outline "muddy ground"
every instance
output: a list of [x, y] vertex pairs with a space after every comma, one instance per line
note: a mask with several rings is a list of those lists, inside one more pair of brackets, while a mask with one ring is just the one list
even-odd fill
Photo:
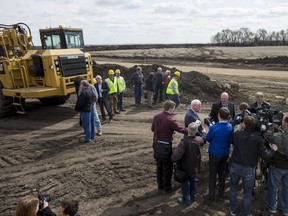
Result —
[[[227, 192], [224, 199], [209, 204], [207, 209], [203, 204], [202, 195], [207, 192], [208, 182], [207, 161], [208, 163], [207, 146], [202, 147], [204, 165], [198, 176], [198, 194], [197, 201], [187, 208], [178, 205], [175, 200], [181, 195], [179, 184], [175, 183], [177, 190], [167, 195], [158, 192], [156, 183], [155, 166], [152, 151], [152, 134], [150, 130], [151, 122], [154, 115], [162, 111], [162, 104], [157, 104], [154, 109], [149, 109], [144, 105], [136, 108], [132, 97], [126, 97], [124, 101], [127, 111], [115, 116], [115, 120], [111, 123], [103, 122], [103, 136], [97, 138], [89, 144], [83, 144], [79, 142], [83, 135], [83, 131], [78, 124], [78, 114], [74, 111], [75, 95], [72, 96], [65, 105], [46, 107], [35, 101], [29, 101], [26, 115], [18, 115], [1, 119], [0, 130], [0, 167], [1, 171], [0, 180], [0, 216], [14, 215], [16, 205], [20, 198], [29, 194], [35, 194], [39, 191], [44, 194], [49, 194], [53, 197], [50, 203], [52, 210], [56, 210], [60, 200], [73, 198], [80, 201], [80, 214], [89, 216], [140, 215], [194, 215], [201, 216], [228, 215], [228, 200], [229, 182], [227, 181]], [[225, 74], [225, 70], [214, 70], [211, 67], [204, 69], [212, 81], [223, 82], [237, 82], [240, 87], [239, 91], [247, 96], [247, 102], [252, 102], [254, 92], [262, 90], [274, 107], [281, 107], [282, 97], [287, 97], [287, 90], [288, 76], [282, 76], [283, 71], [270, 73], [265, 71], [261, 73], [250, 71], [243, 75], [246, 70]], [[262, 209], [261, 202], [265, 192], [261, 187], [256, 187], [252, 205], [252, 215], [258, 215]], [[176, 118], [181, 124], [189, 104], [183, 102], [177, 110]], [[202, 118], [209, 114], [211, 103], [218, 99], [205, 100], [201, 114]], [[174, 66], [182, 71], [193, 71], [180, 64]], [[174, 141], [175, 147], [183, 135], [175, 134]], [[118, 63], [128, 68], [133, 67], [126, 63]], [[233, 101], [238, 104], [242, 101], [234, 97]]]

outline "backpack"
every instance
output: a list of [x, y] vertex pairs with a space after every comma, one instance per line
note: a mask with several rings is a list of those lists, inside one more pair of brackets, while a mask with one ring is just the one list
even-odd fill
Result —
[[185, 154], [184, 154], [182, 159], [176, 162], [176, 164], [174, 164], [174, 180], [180, 183], [184, 183], [188, 179], [189, 175], [188, 174], [182, 165], [182, 160], [184, 160], [189, 157], [189, 154], [187, 154], [189, 148], [187, 139], [185, 138], [183, 139], [184, 143]]

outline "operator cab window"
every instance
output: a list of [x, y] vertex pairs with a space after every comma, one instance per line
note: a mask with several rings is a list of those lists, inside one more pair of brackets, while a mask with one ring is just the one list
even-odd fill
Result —
[[44, 35], [44, 49], [61, 49], [60, 36], [58, 35]]
[[84, 50], [84, 43], [82, 30], [75, 29], [69, 28], [64, 29], [60, 28], [61, 29], [57, 28], [53, 29], [50, 29], [40, 30], [40, 36], [42, 44], [42, 49], [46, 50], [47, 49], [79, 49]]
[[73, 48], [83, 49], [84, 48], [83, 37], [82, 32], [78, 32], [66, 31], [65, 34], [65, 38], [67, 45], [68, 50], [70, 48], [74, 49]]

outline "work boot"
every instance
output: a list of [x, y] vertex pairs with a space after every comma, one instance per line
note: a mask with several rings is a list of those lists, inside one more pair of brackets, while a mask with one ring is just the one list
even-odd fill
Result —
[[100, 130], [95, 134], [98, 136], [102, 136], [102, 130]]

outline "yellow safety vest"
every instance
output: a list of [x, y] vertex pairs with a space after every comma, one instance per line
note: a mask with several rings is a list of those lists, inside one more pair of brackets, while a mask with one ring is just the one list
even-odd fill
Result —
[[[176, 80], [173, 78], [172, 78], [167, 87], [166, 94], [172, 95], [177, 94], [179, 94], [178, 84], [177, 80]], [[173, 91], [172, 86], [174, 84], [176, 92]]]
[[125, 89], [125, 82], [123, 77], [121, 76], [120, 75], [118, 79], [116, 75], [115, 79], [116, 77], [116, 81], [118, 86], [118, 90], [119, 92], [123, 92]]
[[106, 78], [105, 81], [107, 82], [110, 89], [109, 92], [109, 94], [117, 93], [117, 82], [115, 77], [113, 78], [114, 80], [113, 81], [115, 82], [112, 82], [110, 78]]

